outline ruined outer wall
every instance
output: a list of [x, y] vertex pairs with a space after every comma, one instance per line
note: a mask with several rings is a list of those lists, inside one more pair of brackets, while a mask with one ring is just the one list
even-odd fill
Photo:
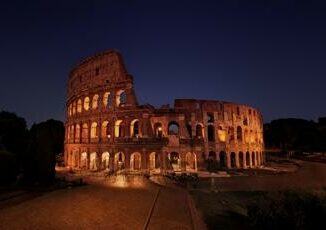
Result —
[[131, 170], [156, 170], [162, 173], [166, 170], [189, 171], [205, 170], [207, 159], [214, 159], [218, 161], [220, 168], [241, 168], [258, 167], [264, 163], [262, 130], [263, 124], [260, 112], [249, 106], [222, 101], [187, 99], [177, 99], [173, 108], [164, 107], [157, 109], [149, 105], [138, 105], [133, 86], [133, 77], [128, 74], [120, 54], [115, 50], [109, 50], [98, 54], [84, 60], [71, 71], [68, 82], [67, 115], [65, 126], [66, 130], [65, 145], [65, 161], [66, 165], [73, 168], [98, 170], [108, 168], [116, 170], [122, 167]]

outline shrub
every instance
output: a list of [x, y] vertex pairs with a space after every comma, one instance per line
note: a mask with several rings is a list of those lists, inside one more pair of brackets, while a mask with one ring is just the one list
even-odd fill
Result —
[[254, 203], [247, 206], [249, 219], [252, 227], [259, 229], [312, 229], [324, 225], [324, 220], [326, 217], [326, 197], [325, 193], [311, 193], [299, 191], [300, 192], [292, 191], [285, 191], [281, 192], [274, 192], [263, 195]]

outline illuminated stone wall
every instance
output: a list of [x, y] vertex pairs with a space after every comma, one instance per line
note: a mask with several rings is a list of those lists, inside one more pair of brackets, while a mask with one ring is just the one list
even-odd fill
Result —
[[124, 169], [132, 171], [144, 171], [163, 172], [167, 170], [184, 171], [192, 172], [205, 169], [205, 161], [209, 159], [216, 159], [221, 169], [228, 168], [246, 168], [259, 167], [264, 163], [263, 124], [262, 117], [259, 111], [249, 106], [221, 101], [186, 99], [177, 99], [173, 108], [167, 107], [155, 108], [150, 105], [139, 105], [133, 87], [133, 77], [127, 72], [120, 54], [115, 50], [109, 50], [84, 60], [71, 71], [68, 82], [68, 96], [66, 108], [65, 164], [73, 169], [100, 170], [108, 169], [113, 170]]

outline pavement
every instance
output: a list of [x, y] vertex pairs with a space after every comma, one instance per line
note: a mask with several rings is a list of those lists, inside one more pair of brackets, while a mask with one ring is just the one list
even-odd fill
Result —
[[[0, 229], [58, 229], [62, 230], [67, 229], [171, 229], [193, 229], [193, 225], [187, 197], [187, 192], [181, 189], [169, 188], [162, 187], [144, 179], [144, 181], [135, 183], [130, 188], [127, 185], [114, 187], [96, 183], [84, 186], [62, 189], [47, 193], [32, 199], [28, 199], [12, 206], [8, 205], [2, 208], [0, 203]], [[160, 191], [157, 201], [154, 206], [154, 202], [159, 189]], [[145, 227], [148, 221], [148, 228]]]

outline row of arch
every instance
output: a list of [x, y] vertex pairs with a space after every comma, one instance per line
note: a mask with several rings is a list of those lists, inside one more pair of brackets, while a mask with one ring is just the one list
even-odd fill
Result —
[[[89, 139], [94, 140], [98, 139], [100, 137], [103, 139], [110, 138], [112, 134], [116, 137], [138, 137], [142, 135], [142, 130], [138, 119], [133, 119], [128, 125], [121, 119], [115, 121], [113, 127], [107, 120], [103, 121], [101, 125], [96, 122], [86, 123], [71, 125], [67, 125], [67, 134], [66, 139], [70, 142], [80, 142], [88, 143]], [[207, 125], [207, 133], [204, 127], [201, 123], [198, 123], [195, 128], [195, 137], [200, 138], [207, 138], [208, 141], [213, 142], [217, 140], [221, 142], [227, 142], [227, 137], [230, 142], [235, 141], [234, 134], [234, 127], [229, 127], [227, 133], [220, 125], [216, 133], [214, 125]], [[245, 130], [244, 133], [239, 125], [237, 128], [236, 139], [238, 143], [262, 143], [261, 138], [257, 131], [249, 130], [251, 131]], [[167, 135], [174, 135], [179, 136], [180, 132], [180, 127], [178, 123], [172, 120], [168, 125], [167, 130]], [[159, 137], [164, 136], [163, 132], [163, 128], [162, 124], [158, 122], [154, 124], [154, 136]], [[192, 128], [190, 125], [186, 125], [186, 128], [190, 137], [193, 138]], [[129, 130], [126, 131], [126, 125], [129, 126]], [[216, 134], [218, 138], [215, 138]], [[129, 132], [127, 136], [127, 131]]]
[[[90, 137], [91, 140], [97, 139], [101, 136], [104, 139], [111, 138], [112, 127], [110, 126], [109, 121], [106, 120], [99, 126], [97, 122], [92, 122], [89, 129], [88, 123], [79, 124], [67, 126], [67, 139], [69, 143], [73, 141], [77, 143], [81, 141], [81, 142], [88, 143]], [[131, 137], [138, 137], [140, 134], [139, 119], [135, 119], [130, 122], [130, 129], [129, 129]], [[122, 126], [122, 120], [116, 120], [113, 131], [115, 137], [123, 137], [125, 133], [124, 124]]]
[[82, 99], [80, 98], [77, 100], [68, 105], [67, 112], [69, 117], [78, 113], [82, 113], [84, 111], [88, 111], [91, 109], [95, 110], [99, 108], [100, 102], [102, 99], [102, 103], [104, 107], [109, 107], [113, 106], [113, 99], [114, 99], [116, 106], [122, 106], [126, 104], [127, 100], [127, 95], [125, 91], [124, 90], [120, 90], [116, 92], [115, 97], [116, 98], [113, 98], [113, 94], [109, 92], [105, 92], [100, 101], [100, 97], [99, 94], [94, 94], [91, 99], [88, 95]]
[[[139, 152], [134, 152], [129, 156], [122, 152], [118, 152], [114, 154], [106, 151], [102, 153], [93, 152], [89, 153], [85, 152], [80, 153], [77, 151], [70, 153], [67, 160], [68, 162], [68, 166], [85, 170], [92, 170], [96, 171], [101, 170], [107, 170], [107, 169], [115, 171], [125, 169], [133, 171], [139, 171], [143, 169], [154, 170], [163, 169], [177, 171], [197, 171], [198, 167], [198, 159], [196, 154], [191, 152], [185, 153], [183, 157], [177, 152], [171, 152], [166, 155], [165, 162], [161, 155], [155, 152], [152, 152], [147, 155], [143, 155]], [[231, 168], [251, 168], [260, 166], [265, 162], [264, 157], [262, 152], [248, 152], [244, 153], [242, 152], [234, 153], [236, 152], [227, 153], [223, 151], [219, 152], [210, 151], [207, 157], [207, 160], [212, 160], [217, 161], [220, 169]]]
[[265, 159], [263, 153], [263, 152], [256, 151], [250, 152], [249, 151], [245, 152], [233, 152], [227, 153], [223, 151], [219, 152], [219, 153], [212, 151], [210, 151], [207, 157], [207, 159], [209, 159], [214, 160], [218, 162], [220, 168], [248, 168], [257, 167], [262, 165], [265, 163]]

